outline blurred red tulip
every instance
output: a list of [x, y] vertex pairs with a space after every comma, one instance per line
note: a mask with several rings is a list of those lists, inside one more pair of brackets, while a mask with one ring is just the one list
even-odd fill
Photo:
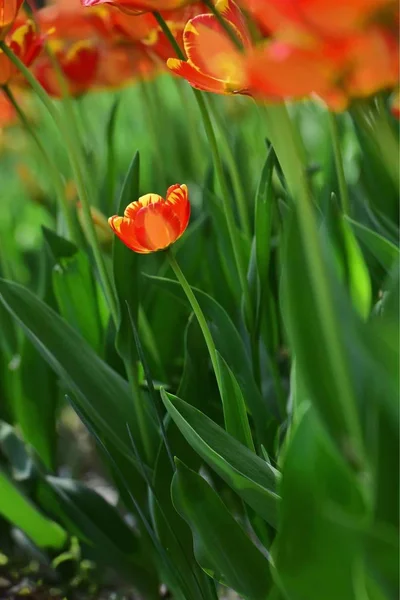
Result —
[[[215, 16], [211, 14], [202, 14], [192, 19], [186, 24], [183, 34], [183, 44], [188, 58], [187, 62], [173, 58], [167, 61], [167, 67], [177, 75], [184, 78], [196, 89], [223, 94], [247, 93], [247, 81], [244, 54], [237, 48]], [[245, 49], [250, 49], [250, 38], [243, 15], [235, 3], [231, 0], [218, 0], [216, 4], [217, 9], [239, 38]]]
[[267, 31], [285, 42], [297, 42], [310, 36], [331, 36], [335, 38], [356, 33], [373, 22], [386, 23], [391, 20], [393, 14], [397, 9], [397, 0], [258, 0], [240, 0], [241, 4], [253, 14], [263, 27]]
[[54, 31], [58, 39], [67, 39], [70, 41], [76, 41], [101, 37], [108, 37], [111, 24], [111, 12], [109, 8], [100, 6], [95, 8], [89, 9], [83, 8], [79, 0], [75, 2], [71, 1], [67, 3], [62, 0], [58, 1], [37, 11], [36, 14], [36, 19], [40, 27], [43, 32]]
[[[24, 24], [15, 26], [6, 37], [5, 41], [8, 46], [21, 61], [28, 67], [30, 67], [42, 50], [44, 40], [43, 36], [39, 35], [33, 21], [26, 21]], [[11, 81], [17, 79], [24, 81], [18, 69], [0, 49], [0, 86], [8, 85]]]
[[[50, 47], [57, 61], [68, 88], [69, 93], [73, 96], [78, 96], [88, 91], [94, 83], [96, 77], [99, 60], [99, 48], [93, 41], [82, 41], [69, 44], [60, 40], [55, 40], [50, 43]], [[48, 56], [43, 56], [39, 62], [35, 65], [35, 75], [40, 83], [50, 95], [57, 97], [62, 96], [62, 90], [57, 75], [50, 59]]]
[[118, 89], [139, 80], [147, 80], [155, 75], [158, 71], [157, 67], [145, 48], [140, 43], [130, 44], [110, 45], [102, 49], [100, 54], [98, 67], [95, 81], [93, 84], [93, 89]]
[[88, 7], [95, 6], [101, 4], [110, 4], [125, 12], [135, 14], [142, 12], [153, 11], [173, 10], [191, 2], [193, 0], [81, 0], [83, 6]]
[[8, 32], [11, 28], [15, 20], [22, 5], [24, 0], [0, 0], [0, 39], [3, 40]]
[[366, 97], [386, 88], [390, 89], [396, 85], [399, 75], [398, 46], [394, 37], [377, 27], [372, 27], [365, 32], [333, 41], [322, 38], [309, 44], [305, 48], [272, 40], [261, 47], [247, 59], [247, 73], [249, 85], [254, 95], [270, 101], [281, 101], [286, 98], [299, 99], [314, 94], [322, 98], [333, 111], [345, 110], [352, 99]]
[[190, 204], [188, 198], [188, 191], [186, 185], [175, 184], [167, 190], [166, 199], [156, 194], [148, 194], [129, 204], [125, 210], [123, 217], [115, 216], [109, 218], [109, 223], [112, 229], [127, 247], [138, 253], [145, 254], [168, 248], [172, 244], [183, 234], [187, 227], [190, 215]]
[[13, 124], [18, 121], [18, 117], [15, 109], [7, 97], [4, 93], [0, 93], [0, 130], [4, 128]]

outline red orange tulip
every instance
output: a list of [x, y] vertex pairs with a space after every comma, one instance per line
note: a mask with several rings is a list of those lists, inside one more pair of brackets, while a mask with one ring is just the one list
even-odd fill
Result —
[[101, 4], [109, 4], [116, 7], [125, 12], [135, 14], [142, 12], [153, 11], [173, 10], [191, 2], [191, 0], [82, 0], [82, 5], [87, 7], [94, 6]]
[[[213, 14], [202, 14], [188, 21], [183, 33], [183, 42], [188, 61], [183, 61], [171, 57], [167, 62], [167, 67], [177, 75], [184, 78], [196, 89], [223, 94], [246, 93], [247, 81], [244, 65], [244, 56], [227, 35], [224, 29]], [[232, 0], [217, 0], [216, 7], [222, 16], [232, 28], [239, 38], [245, 49], [250, 47], [250, 40], [245, 21], [240, 10]]]
[[[60, 40], [54, 40], [51, 45], [54, 55], [58, 63], [71, 95], [76, 96], [83, 94], [92, 86], [95, 81], [99, 60], [99, 51], [98, 47], [94, 42], [88, 41], [82, 41], [71, 44], [64, 43]], [[50, 59], [45, 55], [38, 63], [35, 69], [35, 74], [37, 78], [49, 94], [58, 97], [62, 95], [62, 91], [57, 76]]]
[[175, 184], [168, 189], [165, 199], [156, 194], [148, 194], [129, 204], [125, 210], [123, 217], [115, 216], [109, 218], [109, 223], [112, 229], [127, 247], [138, 253], [145, 254], [168, 248], [172, 244], [184, 233], [188, 224], [190, 215], [190, 204], [188, 198], [188, 191], [186, 185]]
[[14, 22], [23, 3], [23, 0], [0, 0], [0, 39], [4, 39], [4, 38], [7, 33], [11, 28]]
[[[5, 40], [8, 46], [21, 61], [27, 66], [31, 66], [42, 50], [44, 38], [39, 35], [33, 22], [29, 20], [23, 24], [18, 26], [6, 36]], [[8, 85], [12, 81], [20, 76], [19, 71], [1, 49], [0, 52], [0, 86]]]

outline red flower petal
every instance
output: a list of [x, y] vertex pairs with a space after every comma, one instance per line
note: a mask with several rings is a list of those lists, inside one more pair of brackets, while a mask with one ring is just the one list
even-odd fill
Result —
[[134, 222], [135, 226], [136, 239], [139, 244], [150, 252], [164, 249], [176, 241], [180, 234], [180, 224], [177, 216], [165, 202], [157, 202], [144, 207], [137, 212]]
[[148, 253], [149, 251], [138, 243], [136, 238], [135, 225], [133, 220], [118, 216], [114, 216], [109, 218], [108, 222], [115, 233], [127, 247], [136, 252], [141, 253]]
[[195, 69], [192, 65], [187, 62], [170, 58], [167, 62], [167, 67], [177, 75], [186, 79], [193, 87], [202, 91], [212, 92], [220, 94], [225, 94], [229, 93], [225, 88], [225, 83], [208, 75], [206, 75]]
[[184, 232], [188, 224], [190, 216], [190, 204], [188, 200], [188, 191], [186, 185], [175, 184], [175, 185], [169, 187], [166, 196], [166, 204], [170, 205], [171, 208], [178, 218], [180, 223], [180, 235]]

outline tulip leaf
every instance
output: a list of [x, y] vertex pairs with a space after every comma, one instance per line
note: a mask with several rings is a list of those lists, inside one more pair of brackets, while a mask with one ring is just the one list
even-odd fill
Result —
[[225, 426], [225, 431], [255, 453], [255, 450], [253, 442], [247, 414], [246, 407], [240, 387], [232, 371], [219, 353], [217, 351], [217, 358], [222, 387], [222, 397]]
[[[187, 591], [186, 595], [194, 600], [201, 600], [208, 595], [208, 588], [211, 583], [201, 570], [194, 557], [192, 536], [189, 526], [179, 514], [172, 503], [170, 490], [173, 473], [172, 467], [164, 445], [161, 444], [154, 471], [153, 486], [151, 497], [151, 509], [152, 519], [157, 536], [183, 580]], [[183, 456], [193, 468], [198, 468], [201, 462], [200, 458], [191, 448], [173, 421], [169, 420], [167, 424], [167, 434], [171, 449], [174, 456]]]
[[[268, 425], [272, 417], [264, 400], [254, 380], [250, 361], [241, 337], [230, 318], [222, 307], [209, 295], [198, 289], [192, 289], [208, 321], [210, 329], [216, 348], [236, 377], [240, 386], [248, 409], [253, 418], [259, 443], [263, 443], [268, 447]], [[179, 283], [169, 279], [158, 277], [149, 277], [152, 281], [171, 293], [177, 298], [187, 304], [187, 299]]]
[[399, 260], [400, 256], [399, 248], [389, 240], [376, 232], [346, 216], [346, 221], [350, 224], [358, 238], [379, 262], [386, 271], [389, 271], [394, 264]]
[[276, 527], [279, 498], [276, 492], [276, 473], [270, 469], [269, 465], [246, 447], [241, 444], [205, 415], [182, 400], [161, 390], [162, 398], [168, 412], [190, 445], [213, 470], [247, 503], [272, 526]]
[[172, 497], [175, 507], [189, 525], [193, 534], [194, 551], [197, 560], [207, 574], [221, 583], [232, 588], [240, 594], [255, 600], [264, 600], [272, 584], [268, 561], [255, 546], [228, 510], [218, 495], [203, 478], [178, 459], [176, 463], [177, 469], [174, 475], [171, 488]]
[[123, 520], [115, 508], [93, 490], [78, 482], [68, 479], [47, 476], [39, 483], [38, 492], [38, 499], [43, 507], [60, 520], [69, 533], [90, 547], [96, 559], [104, 565], [112, 566], [131, 580], [140, 588], [146, 587], [151, 588], [155, 586], [155, 575], [142, 552], [140, 539], [128, 526]]
[[0, 279], [0, 298], [6, 308], [22, 327], [33, 344], [74, 395], [78, 404], [95, 425], [99, 434], [113, 442], [117, 448], [135, 464], [127, 432], [126, 423], [130, 424], [135, 439], [140, 440], [137, 423], [132, 417], [131, 400], [128, 383], [97, 356], [90, 346], [58, 315], [43, 302], [28, 290], [17, 284]]
[[60, 260], [53, 269], [52, 275], [54, 292], [61, 316], [73, 327], [78, 331], [94, 350], [99, 351], [101, 347], [102, 338], [100, 317], [96, 295], [96, 290], [92, 276], [92, 270], [88, 259], [82, 252], [78, 252], [74, 257]]
[[304, 243], [299, 233], [298, 214], [294, 213], [286, 231], [286, 244], [282, 284], [284, 317], [292, 350], [296, 358], [296, 367], [310, 395], [310, 399], [318, 410], [337, 445], [347, 455], [349, 460], [361, 461], [363, 452], [355, 382], [357, 374], [350, 347], [360, 338], [358, 328], [360, 322], [348, 299], [344, 289], [334, 271], [331, 246], [324, 245], [318, 237], [318, 247], [324, 267], [323, 277], [317, 278], [306, 257]]
[[[135, 351], [135, 346], [131, 329], [129, 316], [126, 303], [128, 304], [135, 323], [137, 323], [139, 302], [139, 283], [138, 256], [133, 251], [126, 247], [116, 234], [113, 241], [113, 269], [114, 283], [119, 306], [119, 323], [116, 338], [116, 349], [123, 359], [132, 361], [132, 356], [136, 356]], [[125, 209], [128, 204], [137, 200], [139, 196], [140, 168], [140, 154], [136, 152], [132, 160], [123, 185], [118, 204], [118, 214], [123, 215]]]
[[5, 472], [0, 469], [0, 514], [16, 527], [20, 529], [40, 548], [49, 548], [61, 550], [67, 540], [67, 535], [61, 526], [43, 515], [38, 509], [18, 488], [9, 478]]
[[316, 415], [314, 408], [309, 408], [296, 427], [288, 446], [282, 468], [280, 525], [272, 553], [276, 567], [277, 579], [288, 597], [294, 600], [322, 600], [355, 600], [359, 597], [356, 593], [356, 573], [362, 562], [361, 533], [348, 530], [347, 522], [364, 522], [366, 515], [361, 489], [361, 483], [334, 447]]
[[275, 160], [275, 154], [271, 146], [268, 152], [266, 160], [261, 173], [255, 200], [255, 217], [254, 221], [255, 233], [255, 246], [256, 261], [261, 290], [260, 293], [262, 299], [265, 295], [263, 291], [268, 282], [268, 272], [271, 248], [271, 237], [273, 220], [274, 204], [274, 199], [272, 181], [272, 177]]
[[347, 221], [341, 217], [341, 226], [346, 257], [347, 275], [350, 295], [354, 306], [362, 318], [366, 319], [369, 315], [371, 309], [372, 293], [370, 277], [363, 255], [357, 241], [351, 228]]
[[[14, 423], [18, 423], [25, 441], [33, 447], [46, 467], [51, 470], [56, 467], [56, 421], [57, 407], [59, 400], [59, 387], [56, 375], [36, 349], [26, 335], [20, 336], [20, 343], [16, 353], [17, 360], [10, 374], [12, 379], [12, 407]], [[38, 287], [41, 299], [54, 305], [55, 301], [51, 284], [51, 262], [47, 253], [43, 252], [41, 256], [40, 267], [40, 276], [41, 282]], [[40, 388], [40, 395], [36, 392]]]

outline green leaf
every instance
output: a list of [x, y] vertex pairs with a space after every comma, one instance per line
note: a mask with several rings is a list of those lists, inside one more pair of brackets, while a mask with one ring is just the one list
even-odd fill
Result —
[[28, 453], [24, 443], [17, 435], [14, 429], [7, 423], [0, 421], [0, 450], [8, 460], [9, 464], [9, 469], [12, 475], [14, 481], [22, 481], [29, 480], [32, 474], [32, 460]]
[[170, 415], [190, 445], [213, 470], [247, 503], [272, 526], [276, 527], [279, 498], [276, 492], [276, 473], [270, 469], [268, 464], [232, 437], [205, 415], [182, 400], [161, 390], [162, 398]]
[[218, 495], [204, 479], [177, 459], [176, 463], [177, 469], [173, 478], [171, 490], [172, 497], [175, 507], [189, 525], [193, 534], [195, 556], [199, 563], [208, 575], [223, 584], [232, 588], [242, 595], [257, 600], [264, 600], [272, 584], [268, 561], [250, 540], [242, 528], [228, 510]]
[[[172, 502], [170, 490], [173, 473], [172, 467], [164, 444], [161, 444], [154, 471], [153, 486], [151, 497], [151, 513], [155, 531], [157, 536], [179, 574], [182, 581], [181, 586], [185, 592], [183, 600], [189, 597], [195, 600], [204, 600], [204, 597], [214, 599], [214, 596], [209, 594], [210, 582], [198, 566], [193, 553], [193, 544], [191, 532], [188, 526], [175, 509]], [[173, 455], [184, 457], [194, 469], [200, 466], [201, 460], [188, 444], [173, 421], [169, 419], [166, 428]], [[174, 590], [174, 595], [178, 592]]]
[[[256, 248], [256, 260], [261, 289], [263, 289], [268, 282], [268, 271], [270, 258], [272, 225], [273, 221], [274, 203], [272, 180], [273, 169], [275, 161], [275, 154], [271, 146], [268, 152], [268, 154], [262, 170], [255, 200], [255, 217], [254, 221]], [[261, 295], [263, 298], [263, 291]]]
[[23, 328], [29, 338], [45, 359], [75, 396], [77, 403], [90, 418], [101, 436], [110, 439], [120, 451], [124, 454], [135, 464], [127, 432], [126, 423], [130, 424], [131, 429], [138, 443], [140, 439], [137, 423], [132, 416], [132, 404], [128, 383], [98, 357], [91, 348], [64, 320], [32, 293], [18, 284], [0, 280], [0, 298], [4, 305]]
[[[255, 383], [249, 358], [242, 340], [233, 323], [223, 308], [209, 295], [198, 289], [192, 288], [198, 302], [207, 319], [216, 348], [234, 374], [239, 383], [244, 398], [250, 412], [253, 417], [259, 443], [266, 443], [268, 439], [268, 423], [272, 418], [265, 401]], [[172, 293], [175, 297], [187, 304], [187, 299], [179, 283], [165, 278], [157, 277], [149, 277], [153, 282]]]
[[232, 371], [219, 353], [217, 351], [217, 360], [221, 379], [222, 391], [222, 398], [225, 426], [227, 433], [249, 448], [251, 451], [255, 452], [253, 441], [247, 415], [246, 407], [240, 387]]
[[44, 226], [42, 228], [42, 232], [48, 246], [53, 257], [56, 263], [60, 258], [71, 258], [76, 255], [79, 250], [77, 246], [73, 243], [65, 238], [60, 236], [50, 229]]
[[345, 216], [346, 221], [350, 224], [358, 238], [379, 262], [385, 270], [389, 272], [392, 267], [400, 257], [399, 249], [389, 240], [365, 226]]
[[314, 409], [310, 408], [300, 421], [289, 443], [283, 465], [281, 487], [280, 525], [272, 553], [276, 570], [276, 579], [291, 600], [355, 600], [362, 597], [355, 594], [355, 573], [362, 571], [362, 554], [361, 533], [348, 530], [347, 522], [366, 523], [366, 512], [361, 491], [361, 483], [336, 450], [317, 418]]
[[53, 269], [53, 288], [61, 316], [73, 327], [78, 331], [94, 350], [99, 351], [101, 347], [102, 337], [100, 318], [98, 307], [96, 289], [93, 279], [91, 266], [87, 257], [83, 252], [79, 251], [73, 257], [60, 259]]
[[[137, 322], [139, 301], [139, 282], [138, 259], [137, 254], [125, 246], [118, 237], [114, 235], [113, 246], [113, 269], [114, 283], [118, 301], [120, 319], [116, 339], [116, 347], [121, 357], [127, 360], [132, 360], [132, 354], [135, 349], [126, 303], [128, 303], [135, 322]], [[118, 204], [118, 214], [122, 215], [127, 205], [139, 198], [140, 167], [140, 154], [136, 152], [131, 163], [122, 188]]]
[[369, 316], [371, 308], [372, 294], [371, 282], [367, 266], [360, 248], [350, 226], [344, 218], [341, 218], [341, 226], [346, 256], [347, 275], [350, 295], [354, 306], [364, 320]]
[[4, 472], [0, 469], [0, 514], [16, 527], [20, 529], [40, 548], [46, 548], [61, 549], [67, 541], [67, 534], [60, 526], [43, 515], [36, 507], [11, 481]]
[[[59, 399], [59, 387], [56, 375], [26, 336], [19, 335], [20, 342], [13, 369], [9, 371], [12, 379], [12, 391], [10, 391], [14, 423], [18, 424], [21, 430], [25, 441], [32, 446], [39, 456], [44, 465], [50, 470], [56, 468], [56, 418]], [[47, 253], [43, 252], [40, 255], [39, 271], [40, 285], [38, 285], [40, 296], [44, 301], [55, 304], [51, 283], [51, 268], [50, 259]], [[16, 323], [12, 320], [13, 325], [17, 327]]]
[[114, 198], [114, 191], [117, 178], [116, 173], [116, 158], [115, 137], [117, 122], [118, 110], [120, 106], [120, 97], [117, 97], [112, 104], [106, 129], [106, 135], [105, 146], [107, 149], [107, 168], [105, 180], [105, 185], [106, 193], [105, 195], [106, 207], [107, 212], [112, 206]]
[[177, 394], [180, 397], [197, 408], [201, 407], [206, 413], [208, 407], [204, 407], [204, 399], [213, 397], [214, 391], [217, 395], [216, 386], [212, 387], [212, 382], [209, 367], [209, 355], [202, 331], [193, 313], [189, 318], [184, 337], [184, 361], [183, 370]]
[[61, 521], [70, 534], [77, 537], [80, 541], [90, 546], [97, 560], [106, 566], [111, 565], [135, 583], [142, 592], [147, 589], [155, 591], [156, 585], [156, 574], [151, 568], [141, 546], [141, 541], [122, 519], [114, 507], [109, 504], [104, 498], [84, 485], [72, 480], [48, 476], [39, 485], [38, 499], [43, 507]]
[[309, 393], [310, 399], [322, 417], [325, 425], [340, 449], [351, 462], [360, 464], [364, 454], [359, 416], [359, 409], [355, 383], [357, 375], [354, 360], [354, 345], [360, 341], [358, 332], [359, 320], [333, 268], [332, 245], [324, 245], [317, 237], [319, 256], [318, 262], [323, 261], [323, 277], [316, 277], [315, 269], [309, 265], [303, 240], [300, 236], [297, 210], [286, 231], [286, 245], [284, 263], [282, 299], [284, 316], [292, 351], [296, 359], [297, 370]]

